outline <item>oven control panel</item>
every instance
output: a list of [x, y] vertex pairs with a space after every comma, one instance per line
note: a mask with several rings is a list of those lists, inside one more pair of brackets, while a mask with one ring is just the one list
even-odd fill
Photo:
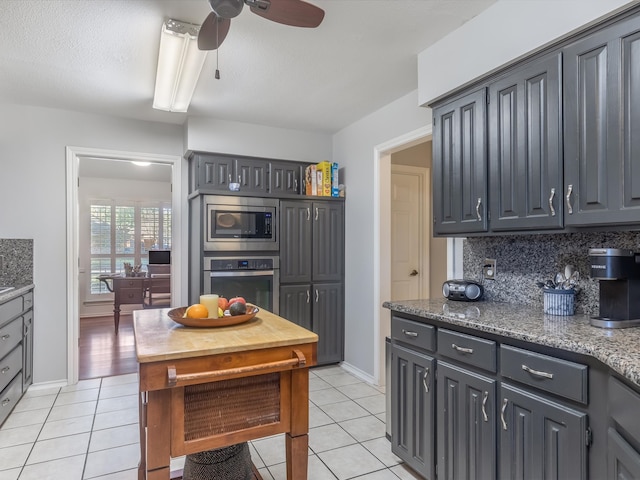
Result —
[[210, 265], [210, 271], [227, 271], [250, 270], [274, 270], [274, 262], [273, 258], [234, 258], [232, 259], [212, 259]]

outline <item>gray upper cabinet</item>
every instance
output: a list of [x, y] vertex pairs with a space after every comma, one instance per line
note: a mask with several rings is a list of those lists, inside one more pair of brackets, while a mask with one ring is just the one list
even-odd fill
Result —
[[215, 155], [194, 154], [191, 158], [191, 164], [190, 175], [191, 173], [190, 190], [193, 191], [198, 189], [207, 190], [228, 190], [228, 186], [231, 178], [235, 178], [234, 159], [230, 157]]
[[292, 194], [301, 194], [303, 186], [302, 179], [304, 168], [302, 165], [294, 162], [286, 162], [270, 161], [270, 180], [271, 190], [273, 193]]
[[488, 227], [487, 216], [487, 200], [486, 89], [482, 88], [457, 99], [434, 108], [433, 145], [433, 197], [434, 233], [440, 235], [473, 232], [486, 232]]
[[270, 187], [268, 183], [268, 172], [269, 164], [263, 160], [259, 159], [251, 159], [240, 157], [234, 160], [235, 168], [235, 176], [232, 181], [239, 183], [241, 192], [252, 193], [265, 194], [270, 191]]
[[554, 53], [527, 64], [489, 85], [489, 115], [490, 213], [490, 226], [492, 230], [513, 230], [563, 228], [561, 116], [561, 53]]
[[568, 46], [564, 50], [565, 175], [566, 225], [608, 224], [637, 222], [640, 217], [640, 165], [637, 160], [640, 149], [640, 130], [637, 125], [640, 117], [640, 17], [636, 15], [624, 21], [596, 32]]

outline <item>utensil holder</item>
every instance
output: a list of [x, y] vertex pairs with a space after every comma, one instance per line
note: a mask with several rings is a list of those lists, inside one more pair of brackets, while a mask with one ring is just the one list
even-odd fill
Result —
[[575, 311], [575, 291], [572, 289], [564, 290], [543, 288], [544, 304], [544, 313], [549, 315], [568, 316], [574, 315]]

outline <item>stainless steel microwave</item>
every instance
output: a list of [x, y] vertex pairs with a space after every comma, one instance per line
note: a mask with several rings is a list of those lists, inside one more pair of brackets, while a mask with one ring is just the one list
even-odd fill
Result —
[[278, 226], [278, 212], [279, 200], [266, 198], [206, 195], [205, 199], [206, 207], [204, 211], [205, 216], [204, 223], [204, 251], [253, 251], [258, 252], [279, 250]]

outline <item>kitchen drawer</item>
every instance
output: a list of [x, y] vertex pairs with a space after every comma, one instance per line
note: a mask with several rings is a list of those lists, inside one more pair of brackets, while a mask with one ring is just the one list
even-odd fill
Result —
[[22, 317], [19, 317], [0, 329], [0, 358], [1, 358], [8, 354], [21, 341], [23, 332], [23, 324]]
[[17, 375], [10, 383], [0, 394], [0, 426], [5, 421], [19, 400], [22, 394], [22, 379], [21, 375]]
[[126, 304], [129, 303], [133, 304], [136, 303], [143, 303], [143, 289], [139, 287], [137, 288], [122, 288], [120, 291], [120, 303]]
[[22, 355], [22, 346], [20, 345], [0, 360], [0, 391], [4, 389], [21, 369], [23, 360]]
[[9, 320], [21, 314], [23, 310], [23, 297], [18, 297], [0, 305], [0, 325]]
[[438, 329], [438, 353], [445, 356], [466, 364], [480, 368], [490, 372], [496, 372], [497, 368], [496, 363], [496, 342], [461, 333], [443, 329]]
[[609, 408], [610, 416], [617, 424], [621, 426], [640, 444], [640, 419], [639, 415], [640, 409], [640, 395], [613, 377], [610, 377], [608, 390], [609, 398]]
[[430, 351], [435, 351], [436, 329], [434, 326], [425, 324], [397, 316], [392, 316], [391, 325], [391, 333], [392, 339], [414, 346], [418, 348]]
[[588, 367], [584, 365], [505, 345], [501, 345], [501, 374], [505, 377], [584, 404], [588, 404]]

